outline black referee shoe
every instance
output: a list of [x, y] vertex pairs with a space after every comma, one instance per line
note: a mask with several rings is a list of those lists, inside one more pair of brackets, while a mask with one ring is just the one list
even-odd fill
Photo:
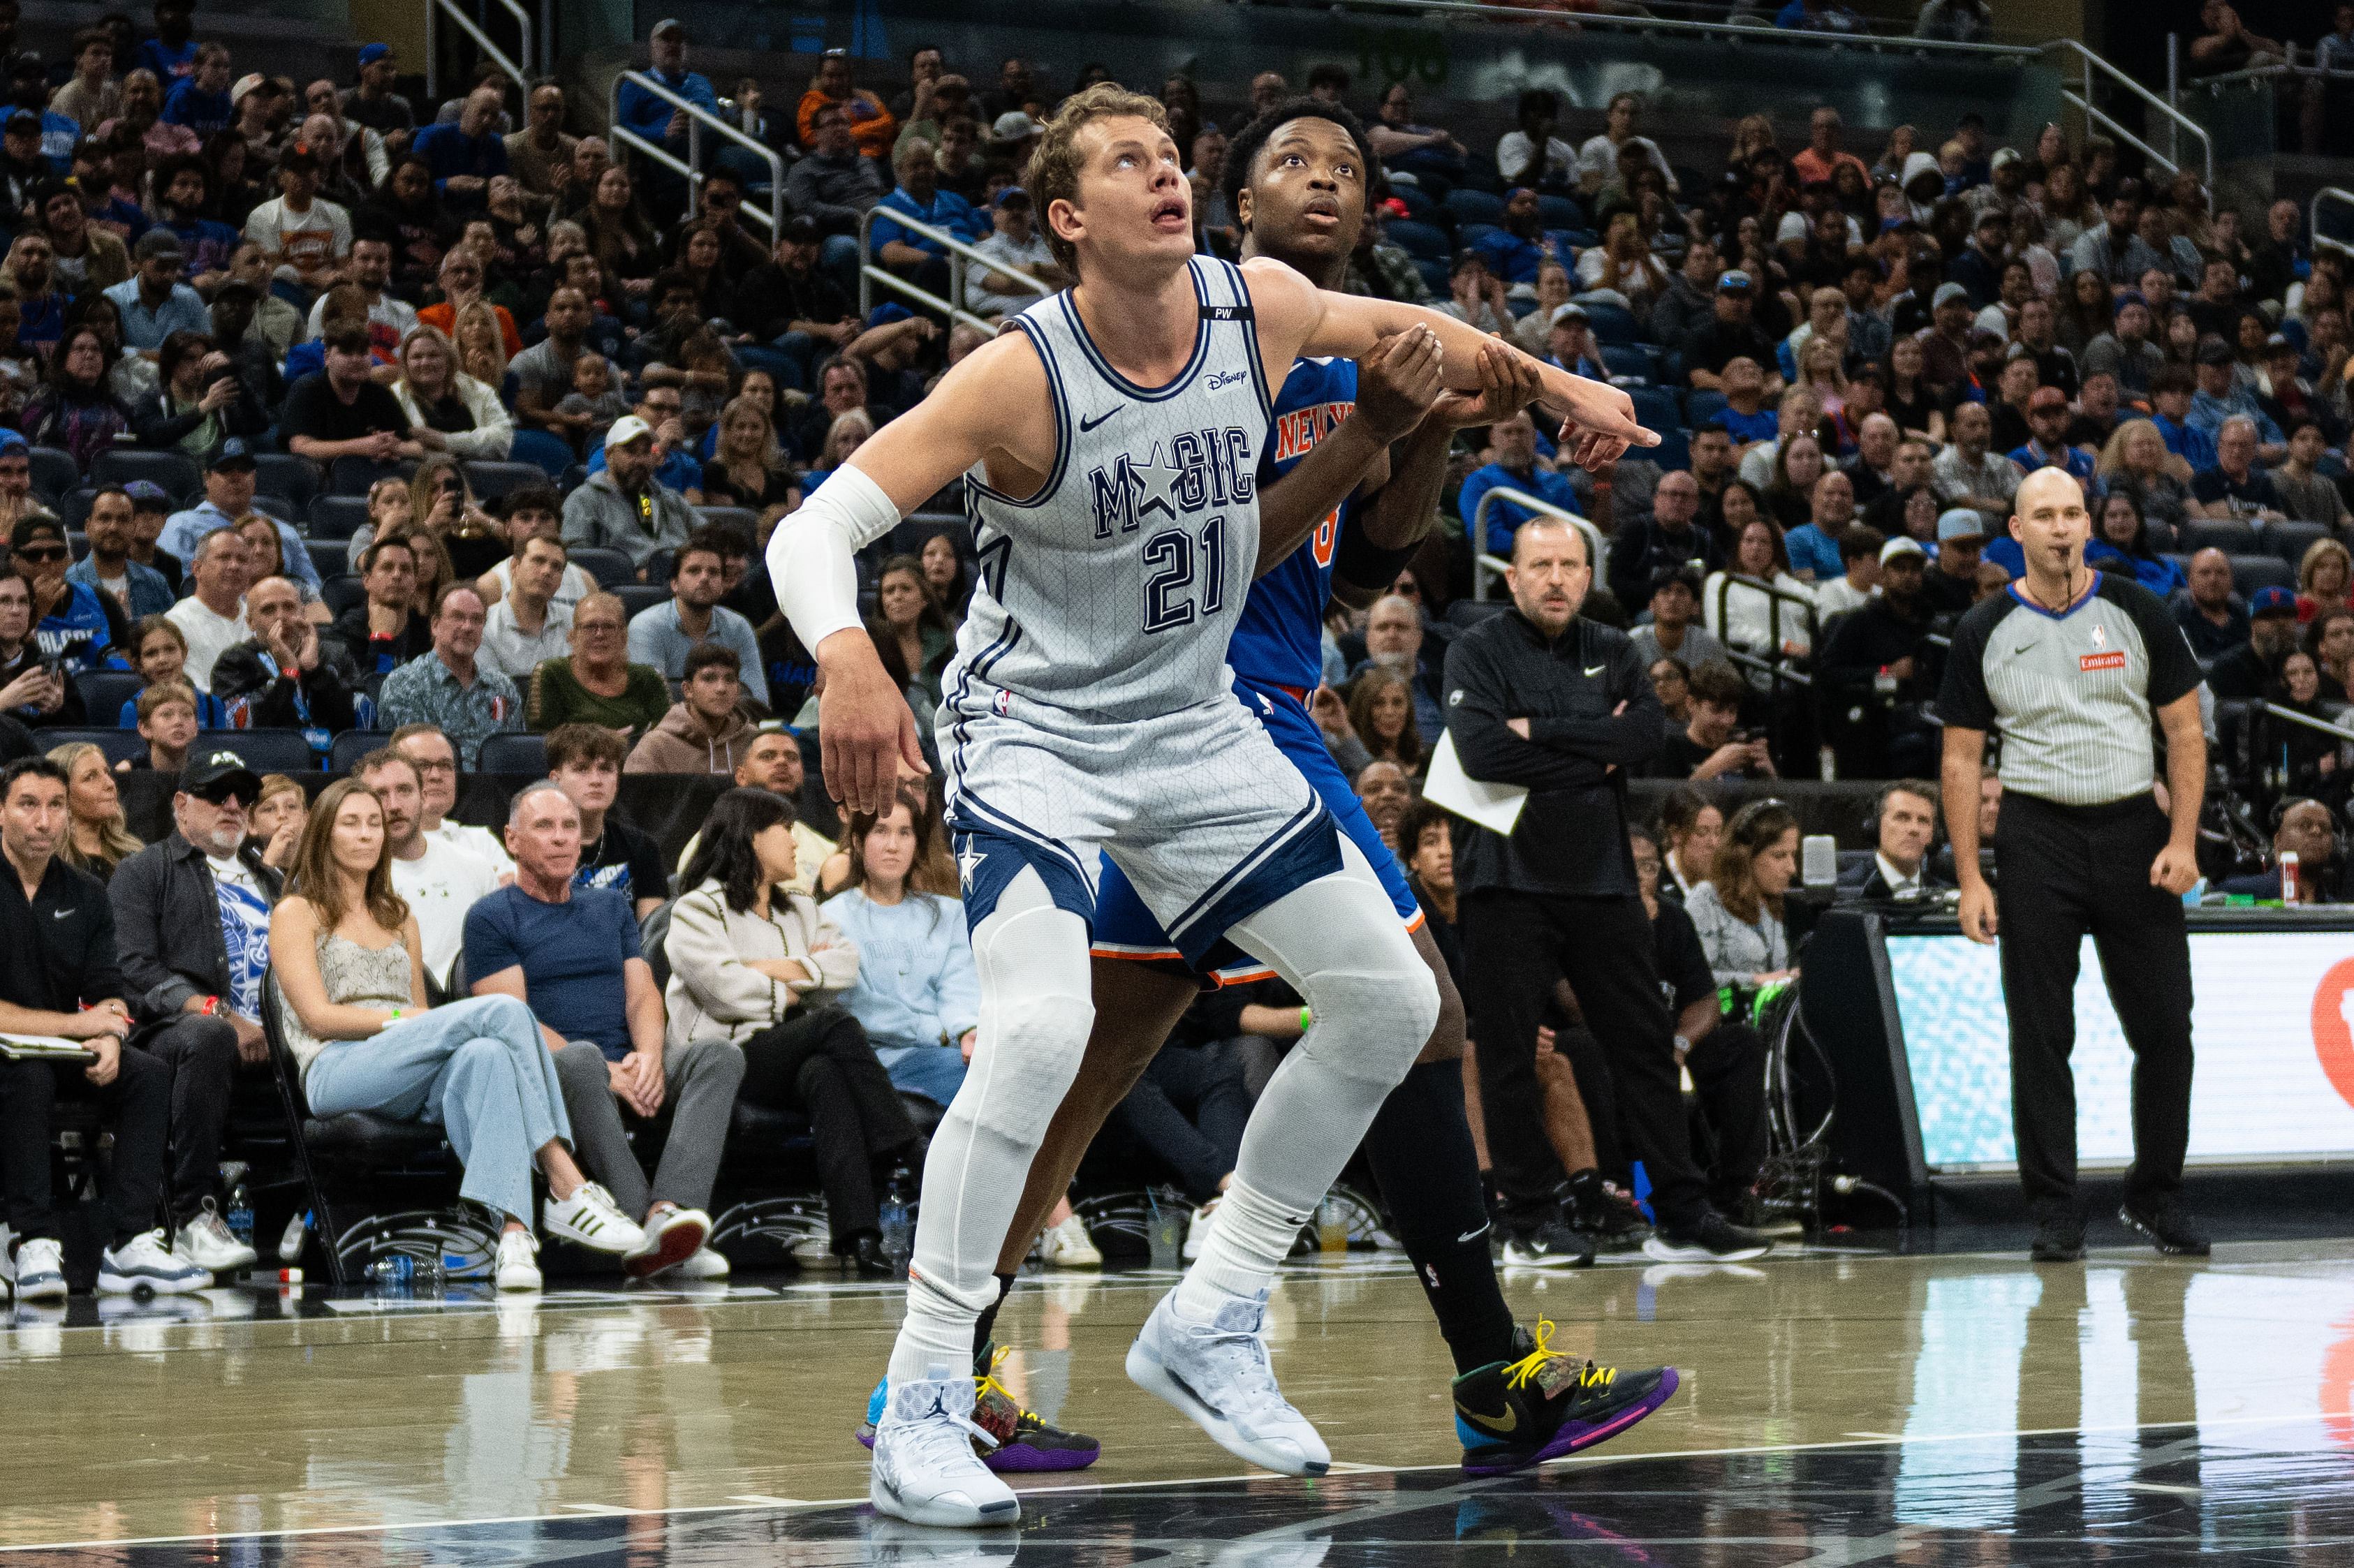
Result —
[[2211, 1245], [2172, 1199], [2162, 1199], [2137, 1211], [2130, 1202], [2120, 1207], [2117, 1218], [2130, 1230], [2148, 1241], [2162, 1255], [2205, 1257], [2211, 1255]]
[[2037, 1231], [2031, 1251], [2031, 1261], [2039, 1262], [2072, 1262], [2081, 1260], [2084, 1255], [2084, 1228], [2082, 1219], [2072, 1213], [2056, 1212], [2044, 1214], [2039, 1219]]

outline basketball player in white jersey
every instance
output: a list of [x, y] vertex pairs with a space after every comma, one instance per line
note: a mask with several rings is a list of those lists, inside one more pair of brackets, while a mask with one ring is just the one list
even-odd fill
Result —
[[[1211, 1244], [1130, 1347], [1127, 1370], [1238, 1457], [1287, 1474], [1322, 1474], [1331, 1457], [1312, 1425], [1281, 1397], [1260, 1332], [1269, 1280], [1384, 1098], [1418, 1054], [1437, 1017], [1437, 989], [1362, 853], [1339, 835], [1312, 790], [1233, 695], [1223, 657], [1257, 555], [1256, 475], [1274, 388], [1299, 355], [1363, 355], [1394, 333], [1417, 333], [1452, 387], [1477, 388], [1481, 334], [1437, 312], [1320, 291], [1278, 262], [1236, 267], [1193, 254], [1190, 191], [1158, 102], [1104, 83], [1069, 99], [1041, 140], [1026, 180], [1075, 289], [1043, 302], [949, 373], [930, 397], [879, 432], [771, 538], [769, 559], [782, 609], [825, 673], [821, 734], [828, 787], [854, 810], [878, 808], [901, 766], [923, 769], [913, 719], [858, 617], [853, 554], [959, 475], [971, 474], [981, 577], [936, 726], [982, 1000], [979, 1047], [928, 1154], [907, 1311], [891, 1360], [869, 1493], [878, 1511], [928, 1525], [997, 1525], [1018, 1520], [1019, 1500], [973, 1452], [973, 1320], [997, 1296], [991, 1268], [1044, 1130], [1076, 1070], [1092, 1021], [1088, 942], [1098, 853], [1110, 855], [1189, 960], [1224, 938], [1272, 966], [1305, 997], [1318, 1022], [1261, 1096]], [[1563, 449], [1591, 466], [1658, 439], [1635, 423], [1625, 394], [1544, 366], [1544, 403], [1567, 416]]]

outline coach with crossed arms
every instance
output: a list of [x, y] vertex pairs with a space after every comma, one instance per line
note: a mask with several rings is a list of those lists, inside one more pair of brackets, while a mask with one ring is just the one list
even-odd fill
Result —
[[[1949, 812], [1964, 935], [1986, 944], [2001, 933], [2000, 967], [2009, 1027], [2018, 1168], [2037, 1230], [2031, 1255], [2039, 1262], [2082, 1257], [2085, 1233], [2076, 1197], [2073, 992], [2084, 936], [2093, 936], [2112, 1002], [2134, 1055], [2132, 1113], [2136, 1152], [2119, 1219], [2166, 1253], [2204, 1256], [2211, 1248], [2179, 1206], [2192, 1076], [2189, 947], [2181, 897], [2198, 878], [2193, 849], [2207, 764], [2197, 697], [2201, 671], [2164, 604], [2132, 578], [2092, 571], [2083, 561], [2090, 524], [2082, 487], [2062, 470], [2042, 469], [2020, 484], [2009, 526], [2025, 554], [2024, 577], [1975, 606], [1956, 625], [1937, 708], [1945, 727], [1942, 783], [1947, 801], [1975, 799], [1988, 730], [2001, 730], [2002, 832], [1996, 847], [1999, 895], [1979, 872], [1978, 819], [1967, 810]], [[2168, 742], [2165, 804], [2157, 794], [2153, 718]]]

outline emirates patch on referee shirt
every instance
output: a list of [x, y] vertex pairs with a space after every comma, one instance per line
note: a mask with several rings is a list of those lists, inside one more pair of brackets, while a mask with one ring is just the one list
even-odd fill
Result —
[[2080, 672], [2090, 673], [2103, 670], [2124, 668], [2126, 662], [2126, 655], [2122, 650], [2113, 650], [2108, 652], [2086, 654], [2080, 656]]

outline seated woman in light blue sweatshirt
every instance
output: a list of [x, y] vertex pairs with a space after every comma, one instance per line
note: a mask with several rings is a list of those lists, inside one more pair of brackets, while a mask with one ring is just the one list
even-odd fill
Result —
[[932, 863], [932, 835], [938, 831], [920, 794], [903, 785], [887, 810], [880, 815], [854, 814], [843, 844], [851, 863], [848, 885], [825, 905], [825, 914], [861, 951], [858, 979], [838, 1000], [864, 1028], [880, 1061], [896, 1087], [947, 1106], [961, 1085], [972, 1052], [980, 1011], [980, 992], [963, 911], [958, 897], [928, 890], [923, 869]]

